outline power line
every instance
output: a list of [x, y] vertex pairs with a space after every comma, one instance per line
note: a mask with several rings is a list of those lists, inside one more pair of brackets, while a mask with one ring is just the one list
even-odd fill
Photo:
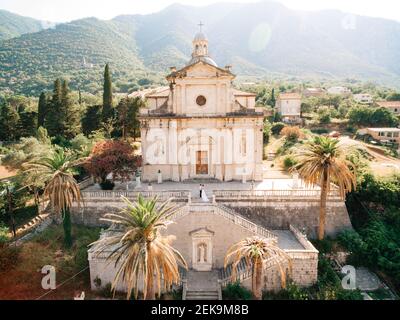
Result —
[[35, 299], [35, 300], [39, 300], [48, 295], [54, 292], [62, 286], [71, 280], [75, 278], [80, 274], [89, 269], [89, 266], [88, 266], [82, 270], [68, 279], [61, 283], [60, 285], [56, 286], [56, 289], [52, 290], [47, 292], [41, 296]]

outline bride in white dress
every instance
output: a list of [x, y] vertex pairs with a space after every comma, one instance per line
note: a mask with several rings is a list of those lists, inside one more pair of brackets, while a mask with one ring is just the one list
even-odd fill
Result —
[[205, 202], [209, 202], [209, 200], [207, 196], [206, 192], [203, 188], [202, 195], [202, 201]]

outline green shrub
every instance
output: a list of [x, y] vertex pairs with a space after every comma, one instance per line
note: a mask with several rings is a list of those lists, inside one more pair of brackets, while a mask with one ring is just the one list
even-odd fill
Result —
[[278, 123], [274, 123], [271, 128], [271, 131], [273, 135], [279, 135], [285, 126], [285, 124], [280, 122], [276, 122]]
[[265, 144], [269, 143], [271, 132], [271, 128], [272, 126], [270, 122], [266, 119], [264, 122], [263, 132], [264, 142]]
[[309, 294], [307, 290], [299, 287], [294, 283], [290, 282], [285, 289], [279, 290], [281, 291], [275, 292], [267, 291], [263, 292], [263, 300], [309, 300]]
[[329, 133], [329, 130], [326, 128], [313, 128], [315, 129], [311, 129], [311, 132], [315, 134], [322, 135], [320, 134], [325, 134]]
[[241, 285], [239, 282], [237, 282], [233, 284], [228, 284], [223, 290], [222, 294], [224, 300], [250, 300], [252, 297], [252, 293]]
[[113, 181], [107, 180], [104, 182], [100, 183], [100, 186], [102, 190], [113, 190], [115, 187], [115, 183], [111, 182]]
[[101, 288], [102, 283], [101, 279], [97, 276], [94, 280], [94, 282], [93, 280], [95, 286], [97, 287], [95, 288]]
[[318, 262], [318, 284], [319, 288], [328, 287], [330, 286], [335, 287], [340, 285], [340, 278], [332, 267], [330, 263], [326, 258], [322, 257], [321, 256]]
[[77, 269], [78, 270], [82, 270], [86, 267], [88, 266], [88, 256], [87, 249], [86, 247], [82, 247], [78, 249], [74, 257], [75, 265]]
[[298, 162], [294, 159], [294, 157], [289, 155], [285, 157], [283, 162], [285, 170], [287, 170], [287, 171], [294, 167]]
[[326, 113], [319, 115], [318, 119], [321, 124], [327, 124], [331, 122], [331, 115], [329, 113]]
[[366, 244], [363, 240], [361, 236], [356, 231], [352, 230], [346, 230], [339, 234], [338, 239], [339, 243], [349, 251], [353, 253], [364, 253], [364, 252], [366, 248]]
[[279, 148], [277, 149], [276, 153], [278, 156], [282, 156], [283, 155], [288, 154], [289, 151], [296, 143], [290, 140], [285, 140], [284, 144]]
[[52, 143], [59, 146], [63, 148], [70, 148], [71, 146], [71, 141], [62, 136], [58, 135], [53, 138], [52, 139]]
[[339, 289], [336, 295], [336, 299], [339, 300], [364, 300], [364, 298], [362, 295], [360, 290], [351, 290]]
[[172, 296], [173, 300], [182, 300], [183, 292], [182, 288], [175, 290], [172, 291]]
[[113, 298], [112, 285], [111, 283], [107, 283], [104, 287], [104, 288], [101, 289], [100, 294], [102, 296], [105, 298]]
[[322, 240], [314, 240], [313, 243], [314, 245], [321, 254], [324, 253], [328, 253], [332, 251], [333, 247], [333, 240], [328, 237]]

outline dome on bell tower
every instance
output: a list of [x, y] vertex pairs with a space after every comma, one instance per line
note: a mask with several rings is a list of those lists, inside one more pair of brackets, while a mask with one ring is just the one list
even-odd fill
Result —
[[188, 64], [189, 65], [191, 65], [198, 62], [199, 61], [203, 61], [207, 63], [216, 67], [217, 67], [217, 65], [214, 60], [209, 57], [208, 44], [209, 46], [208, 40], [206, 36], [202, 31], [202, 28], [203, 24], [201, 23], [198, 25], [200, 26], [200, 30], [195, 36], [193, 42], [193, 47], [192, 58]]
[[208, 41], [207, 37], [206, 36], [203, 32], [199, 32], [195, 35], [194, 40], [195, 41]]

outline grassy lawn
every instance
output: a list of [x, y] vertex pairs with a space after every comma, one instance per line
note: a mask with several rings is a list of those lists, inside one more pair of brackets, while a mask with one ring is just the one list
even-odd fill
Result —
[[[100, 228], [90, 228], [73, 225], [74, 246], [70, 249], [66, 251], [63, 246], [63, 233], [62, 226], [53, 225], [17, 250], [18, 254], [13, 253], [8, 260], [6, 254], [0, 255], [0, 267], [0, 299], [25, 300], [29, 300], [36, 299], [47, 292], [41, 288], [42, 275], [41, 272], [42, 267], [46, 265], [53, 265], [56, 269], [56, 277], [57, 285], [59, 285], [88, 266], [87, 255], [87, 245], [98, 239], [100, 231]], [[43, 298], [45, 300], [52, 300], [73, 299], [74, 295], [76, 291], [85, 291], [87, 298], [96, 298], [90, 291], [89, 269]]]

